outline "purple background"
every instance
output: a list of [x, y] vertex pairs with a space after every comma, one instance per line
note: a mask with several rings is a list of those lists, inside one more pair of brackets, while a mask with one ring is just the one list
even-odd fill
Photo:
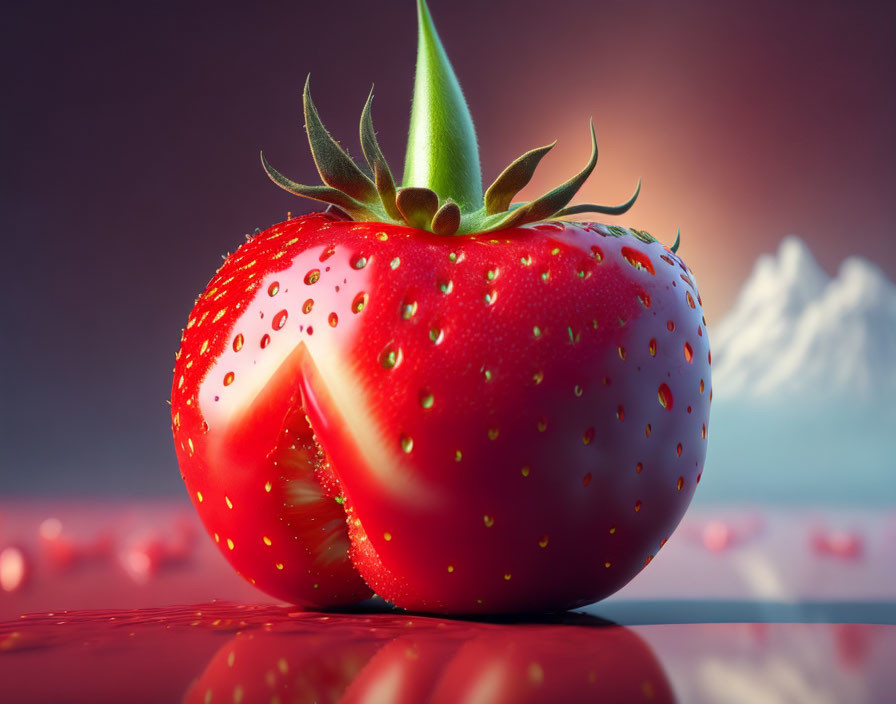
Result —
[[[99, 494], [178, 494], [181, 490], [170, 437], [167, 404], [173, 355], [189, 309], [225, 253], [238, 247], [247, 233], [312, 208], [274, 187], [260, 169], [258, 149], [295, 181], [316, 181], [301, 128], [299, 92], [307, 72], [313, 72], [314, 97], [330, 130], [357, 155], [357, 121], [370, 84], [378, 84], [374, 115], [383, 148], [400, 173], [417, 40], [413, 2], [363, 3], [334, 0], [326, 3], [15, 3], [3, 9], [2, 205], [6, 230], [0, 264], [2, 493]], [[895, 278], [896, 108], [896, 5], [876, 2], [621, 2], [431, 1], [431, 9], [477, 121], [486, 182], [523, 150], [560, 138], [531, 191], [546, 189], [580, 168], [587, 156], [587, 118], [594, 114], [601, 148], [599, 169], [582, 198], [612, 203], [626, 198], [638, 176], [645, 178], [642, 199], [621, 222], [648, 229], [667, 243], [681, 224], [684, 256], [700, 280], [710, 326], [724, 314], [756, 257], [791, 231], [803, 236], [829, 271], [847, 254], [862, 253]]]

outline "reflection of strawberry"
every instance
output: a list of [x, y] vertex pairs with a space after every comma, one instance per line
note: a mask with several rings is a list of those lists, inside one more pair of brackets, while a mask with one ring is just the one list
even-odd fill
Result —
[[[433, 692], [444, 670], [464, 642], [447, 623], [437, 622], [438, 626], [448, 626], [435, 633], [427, 627], [430, 623], [424, 622], [422, 630], [418, 624], [413, 630], [422, 632], [395, 639], [381, 647], [349, 686], [340, 704], [362, 704], [377, 701], [377, 694], [382, 692], [379, 701], [387, 701], [391, 704], [415, 704], [432, 701]], [[382, 691], [387, 682], [389, 689], [388, 693]]]
[[[548, 702], [651, 702], [658, 704], [675, 702], [675, 696], [660, 664], [647, 644], [632, 631], [620, 626], [563, 627], [553, 626], [517, 626], [511, 631], [485, 634], [465, 644], [444, 669], [429, 701], [436, 704], [487, 700], [493, 704], [516, 704]], [[479, 698], [483, 692], [488, 692], [487, 698]]]
[[247, 632], [239, 634], [222, 646], [184, 696], [184, 704], [199, 704], [205, 702], [265, 702], [333, 704], [342, 700], [342, 694], [379, 646], [375, 642], [346, 638], [337, 639], [327, 635], [327, 628], [321, 627], [318, 635]]
[[365, 615], [338, 617], [326, 623], [275, 624], [274, 628], [288, 628], [288, 633], [243, 632], [222, 646], [193, 684], [184, 699], [186, 703], [209, 701], [278, 702], [315, 702], [415, 704], [454, 704], [458, 702], [522, 703], [527, 702], [650, 702], [661, 704], [676, 701], [668, 680], [650, 646], [630, 629], [611, 625], [502, 625], [418, 619], [405, 623]]
[[[287, 190], [333, 204], [353, 219], [318, 213], [280, 223], [250, 239], [226, 261], [198, 300], [188, 320], [174, 374], [172, 413], [178, 459], [195, 506], [226, 556], [243, 575], [272, 594], [302, 604], [324, 606], [360, 599], [369, 593], [357, 573], [384, 598], [406, 608], [458, 612], [564, 608], [598, 599], [621, 587], [651, 559], [682, 517], [702, 471], [710, 397], [709, 346], [694, 277], [677, 255], [640, 230], [548, 220], [581, 212], [623, 213], [630, 206], [567, 206], [596, 163], [596, 146], [584, 171], [538, 200], [510, 206], [548, 148], [521, 156], [482, 196], [472, 124], [422, 2], [421, 60], [415, 101], [431, 108], [414, 112], [405, 182], [415, 186], [397, 190], [374, 137], [368, 101], [362, 120], [362, 144], [375, 180], [366, 177], [324, 130], [305, 86], [305, 114], [309, 139], [325, 186], [307, 187], [291, 182], [264, 163], [272, 179]], [[441, 135], [446, 116], [459, 131]], [[423, 157], [439, 144], [437, 161]]]

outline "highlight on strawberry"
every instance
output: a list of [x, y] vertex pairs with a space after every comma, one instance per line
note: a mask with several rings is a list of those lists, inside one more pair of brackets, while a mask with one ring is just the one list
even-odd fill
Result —
[[483, 190], [474, 124], [425, 2], [418, 0], [419, 45], [408, 148], [400, 186], [383, 156], [372, 124], [372, 93], [362, 111], [360, 137], [367, 168], [357, 165], [326, 131], [305, 84], [304, 109], [308, 139], [323, 185], [296, 184], [261, 158], [271, 180], [292, 193], [324, 203], [328, 209], [280, 222], [255, 235], [225, 260], [193, 307], [181, 338], [172, 387], [172, 429], [181, 472], [195, 508], [225, 557], [243, 577], [273, 596], [309, 608], [341, 607], [376, 594], [401, 608], [428, 612], [467, 614], [558, 610], [581, 606], [613, 594], [650, 563], [680, 521], [700, 480], [706, 452], [711, 389], [709, 339], [695, 278], [676, 252], [642, 230], [562, 217], [625, 214], [639, 195], [616, 207], [572, 202], [598, 161], [595, 134], [591, 127], [591, 155], [581, 172], [533, 201], [514, 201], [552, 145], [524, 153]]

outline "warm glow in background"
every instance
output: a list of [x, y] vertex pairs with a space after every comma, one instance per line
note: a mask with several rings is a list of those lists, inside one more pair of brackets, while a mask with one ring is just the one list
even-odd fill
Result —
[[[0, 493], [180, 493], [168, 427], [170, 368], [187, 312], [226, 251], [233, 251], [248, 233], [310, 207], [271, 185], [257, 162], [262, 146], [274, 165], [297, 181], [314, 182], [315, 174], [301, 128], [299, 90], [309, 70], [316, 102], [329, 129], [357, 156], [357, 121], [370, 84], [377, 82], [374, 116], [384, 150], [398, 173], [402, 167], [416, 40], [413, 2], [377, 3], [281, 3], [19, 4], [5, 9], [2, 201], [5, 233], [0, 265], [2, 312], [0, 435], [5, 448]], [[726, 312], [758, 254], [775, 248], [782, 235], [799, 233], [830, 272], [849, 253], [869, 257], [896, 279], [896, 51], [893, 40], [896, 5], [876, 2], [632, 2], [431, 0], [431, 9], [467, 96], [478, 128], [486, 183], [523, 151], [559, 138], [527, 195], [548, 189], [581, 168], [587, 158], [587, 117], [595, 116], [602, 159], [580, 199], [612, 204], [628, 197], [639, 175], [644, 181], [641, 199], [619, 222], [647, 230], [668, 244], [682, 227], [682, 253], [699, 280], [710, 329]]]

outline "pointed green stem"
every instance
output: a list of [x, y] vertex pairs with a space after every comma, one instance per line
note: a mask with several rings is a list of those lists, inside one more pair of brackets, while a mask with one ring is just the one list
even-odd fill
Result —
[[456, 77], [435, 28], [425, 0], [418, 0], [418, 51], [414, 93], [403, 183], [404, 187], [422, 187], [435, 191], [443, 199], [451, 199], [458, 204], [463, 212], [471, 212], [481, 207], [483, 201], [479, 155], [473, 121]]

